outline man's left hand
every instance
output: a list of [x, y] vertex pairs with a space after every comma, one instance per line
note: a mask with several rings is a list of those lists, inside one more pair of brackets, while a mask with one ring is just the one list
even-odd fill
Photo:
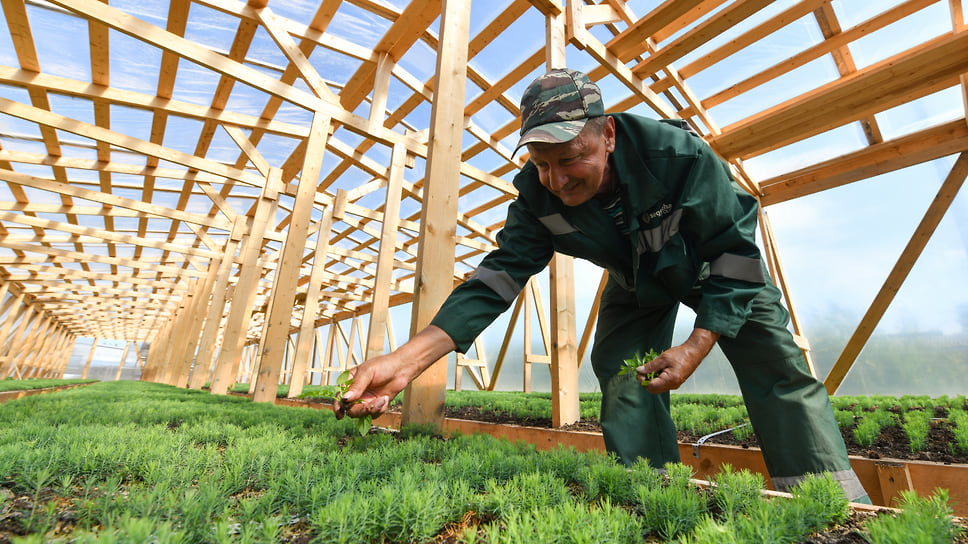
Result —
[[[695, 371], [718, 339], [720, 335], [709, 330], [696, 328], [683, 344], [671, 347], [650, 362], [636, 369], [638, 380], [643, 383], [650, 393], [657, 394], [679, 388]], [[645, 382], [649, 374], [655, 372], [659, 373], [650, 381]]]

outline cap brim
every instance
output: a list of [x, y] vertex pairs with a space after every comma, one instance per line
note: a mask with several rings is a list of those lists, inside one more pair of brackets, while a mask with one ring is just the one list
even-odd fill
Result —
[[522, 135], [514, 151], [514, 155], [522, 147], [531, 143], [564, 143], [576, 138], [585, 125], [587, 119], [578, 119], [580, 120], [562, 121], [553, 123], [549, 123], [535, 127]]

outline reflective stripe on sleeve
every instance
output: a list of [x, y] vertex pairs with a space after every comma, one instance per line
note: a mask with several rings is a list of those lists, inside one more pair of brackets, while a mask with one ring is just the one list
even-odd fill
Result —
[[[831, 476], [840, 486], [844, 491], [848, 501], [854, 502], [868, 495], [862, 484], [852, 468], [845, 470], [828, 472]], [[771, 477], [773, 487], [778, 491], [788, 492], [805, 478], [805, 474], [800, 476], [780, 477]]]
[[659, 226], [645, 230], [641, 230], [637, 232], [638, 242], [638, 253], [641, 254], [647, 252], [657, 252], [661, 250], [669, 240], [677, 233], [682, 213], [682, 209], [677, 209], [671, 212], [669, 216], [665, 218]]
[[549, 231], [553, 235], [562, 235], [577, 231], [561, 214], [554, 214], [548, 216], [540, 217], [539, 220]]
[[760, 259], [751, 258], [729, 253], [724, 253], [718, 258], [710, 263], [710, 274], [735, 279], [756, 283], [764, 283], [765, 279], [762, 266]]
[[499, 295], [508, 304], [512, 303], [516, 298], [521, 288], [507, 272], [498, 270], [494, 270], [481, 266], [479, 266], [469, 279], [478, 279], [493, 291]]

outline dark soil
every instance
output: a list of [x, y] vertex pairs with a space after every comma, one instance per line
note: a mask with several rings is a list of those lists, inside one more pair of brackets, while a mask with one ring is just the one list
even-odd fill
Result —
[[[856, 443], [851, 428], [840, 429], [849, 454], [874, 459], [892, 459], [915, 460], [952, 464], [968, 464], [968, 455], [953, 452], [954, 437], [950, 429], [938, 421], [934, 421], [928, 436], [925, 450], [918, 452], [911, 452], [909, 441], [903, 430], [894, 426], [885, 427], [876, 441], [869, 448]], [[505, 413], [488, 411], [471, 407], [458, 409], [446, 409], [446, 417], [504, 424], [551, 428], [551, 418], [515, 418]], [[755, 435], [746, 440], [737, 440], [732, 433], [727, 432], [707, 439], [704, 443], [713, 444], [735, 445], [746, 448], [759, 447]], [[601, 432], [601, 427], [596, 419], [583, 419], [576, 423], [561, 428], [570, 431]], [[702, 437], [685, 431], [678, 431], [679, 442], [695, 443]]]

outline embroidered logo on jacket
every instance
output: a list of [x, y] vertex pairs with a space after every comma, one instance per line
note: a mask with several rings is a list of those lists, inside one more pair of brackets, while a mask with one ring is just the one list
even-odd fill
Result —
[[663, 217], [669, 214], [672, 209], [672, 205], [668, 203], [665, 203], [657, 210], [653, 212], [645, 214], [644, 218], [646, 223], [650, 223], [656, 219]]

